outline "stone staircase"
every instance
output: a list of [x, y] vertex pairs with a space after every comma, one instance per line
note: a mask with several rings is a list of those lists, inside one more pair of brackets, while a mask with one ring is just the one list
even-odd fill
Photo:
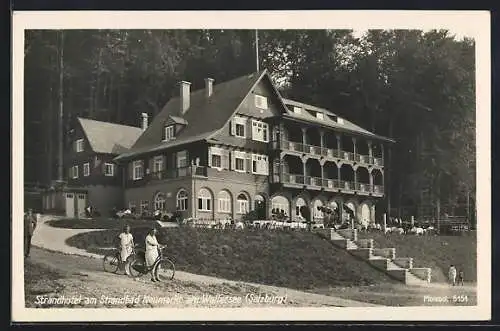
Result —
[[328, 229], [316, 229], [315, 231], [319, 236], [330, 241], [335, 245], [348, 251], [349, 253], [370, 263], [373, 267], [386, 273], [390, 276], [408, 285], [426, 285], [430, 283], [431, 279], [431, 268], [413, 268], [413, 258], [409, 257], [396, 257], [396, 248], [374, 248], [374, 244], [373, 239], [358, 239], [357, 233], [357, 229], [344, 229], [340, 230]]

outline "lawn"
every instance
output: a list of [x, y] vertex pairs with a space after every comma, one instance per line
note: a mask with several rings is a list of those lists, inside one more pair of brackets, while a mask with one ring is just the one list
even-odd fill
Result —
[[447, 270], [452, 263], [460, 270], [464, 270], [465, 281], [472, 282], [477, 282], [477, 272], [476, 268], [477, 260], [477, 253], [476, 249], [477, 245], [476, 236], [473, 231], [469, 235], [457, 236], [425, 236], [405, 235], [391, 234], [385, 235], [381, 233], [359, 233], [358, 239], [369, 238], [373, 238], [375, 247], [395, 247], [397, 257], [414, 257], [414, 267], [428, 267], [432, 268], [432, 282], [446, 282]]
[[[295, 231], [271, 231], [246, 229], [242, 231], [228, 230], [198, 229], [184, 227], [178, 228], [160, 229], [158, 241], [169, 246], [168, 254], [175, 262], [177, 269], [189, 272], [235, 280], [302, 289], [309, 289], [328, 286], [357, 286], [396, 282], [384, 273], [374, 269], [367, 263], [355, 258], [342, 249], [336, 247], [312, 233]], [[68, 244], [93, 252], [104, 253], [114, 237], [118, 234], [117, 230], [95, 231], [80, 234], [68, 239]], [[149, 227], [136, 227], [131, 230], [137, 243], [142, 243]]]
[[47, 222], [47, 224], [53, 227], [60, 228], [83, 229], [121, 229], [127, 224], [133, 227], [144, 226], [151, 227], [157, 223], [153, 220], [132, 219], [132, 218], [123, 219], [101, 218], [97, 218], [95, 219], [68, 219], [52, 220]]

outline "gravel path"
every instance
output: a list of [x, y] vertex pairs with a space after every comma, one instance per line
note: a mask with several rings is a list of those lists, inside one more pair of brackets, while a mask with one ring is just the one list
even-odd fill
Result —
[[[316, 294], [280, 287], [234, 281], [213, 277], [177, 271], [173, 281], [166, 283], [151, 283], [147, 275], [137, 280], [121, 275], [105, 273], [102, 268], [102, 256], [88, 252], [84, 250], [69, 246], [65, 243], [68, 238], [80, 233], [91, 231], [84, 229], [67, 229], [51, 227], [44, 222], [55, 217], [50, 216], [41, 216], [32, 241], [33, 245], [42, 249], [33, 248], [32, 256], [24, 268], [49, 268], [62, 276], [55, 280], [56, 284], [48, 287], [59, 288], [59, 293], [46, 292], [51, 296], [70, 295], [99, 298], [103, 295], [115, 298], [122, 297], [127, 294], [131, 297], [137, 297], [147, 295], [157, 298], [163, 298], [152, 303], [148, 301], [129, 304], [114, 303], [110, 305], [98, 302], [94, 307], [112, 306], [135, 307], [146, 306], [150, 307], [163, 306], [184, 307], [188, 306], [203, 307], [236, 307], [251, 306], [257, 304], [251, 299], [266, 300], [261, 297], [275, 298], [275, 302], [260, 303], [257, 305], [300, 306], [345, 306], [354, 307], [375, 305], [362, 302], [344, 299], [328, 295]], [[37, 304], [36, 296], [27, 298], [26, 306], [34, 306], [43, 307], [43, 304]], [[201, 297], [213, 301], [203, 303], [197, 302]], [[35, 288], [45, 285], [34, 282], [29, 284]], [[181, 297], [181, 302], [171, 299]], [[85, 307], [91, 307], [93, 303], [89, 303]], [[284, 302], [279, 302], [279, 298], [283, 298]], [[82, 305], [73, 305], [77, 307]]]

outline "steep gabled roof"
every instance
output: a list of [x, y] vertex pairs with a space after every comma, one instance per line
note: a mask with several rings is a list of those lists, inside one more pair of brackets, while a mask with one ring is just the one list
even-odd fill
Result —
[[[344, 120], [340, 123], [330, 118], [329, 116], [340, 117], [329, 110], [310, 105], [300, 102], [288, 99], [282, 99], [286, 106], [295, 106], [304, 108], [304, 111], [299, 114], [294, 112], [293, 109], [288, 109], [288, 113], [284, 117], [310, 122], [316, 123], [316, 124], [331, 128], [341, 131], [354, 133], [373, 138], [390, 142], [394, 142], [394, 140], [371, 132], [351, 122], [344, 118], [341, 119]], [[325, 115], [323, 119], [319, 119], [305, 110], [310, 110], [323, 113]]]
[[97, 153], [119, 154], [125, 152], [130, 149], [142, 133], [141, 128], [130, 126], [106, 122], [89, 119], [78, 117], [77, 119], [81, 126], [86, 136], [93, 151]]
[[[208, 139], [214, 134], [221, 130], [256, 84], [268, 71], [264, 70], [214, 85], [212, 94], [208, 99], [205, 95], [205, 89], [200, 89], [190, 93], [190, 107], [181, 117], [179, 113], [180, 105], [180, 97], [175, 97], [169, 100], [160, 113], [154, 118], [152, 122], [132, 147], [130, 151], [119, 156], [115, 160], [121, 160], [139, 154], [152, 151], [156, 151], [185, 143]], [[167, 142], [162, 142], [164, 126], [167, 121], [171, 121], [176, 118], [183, 120], [188, 123], [181, 131], [177, 133], [175, 139]]]
[[187, 125], [188, 123], [184, 118], [176, 116], [170, 115], [166, 122], [167, 124], [171, 123], [174, 124], [178, 124]]

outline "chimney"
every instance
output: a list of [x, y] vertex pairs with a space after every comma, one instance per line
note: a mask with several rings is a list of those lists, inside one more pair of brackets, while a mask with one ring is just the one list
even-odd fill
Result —
[[148, 125], [148, 115], [147, 113], [143, 113], [141, 114], [142, 120], [141, 127], [144, 132], [147, 129]]
[[208, 98], [212, 95], [213, 91], [213, 85], [214, 79], [210, 78], [205, 78], [205, 96]]
[[181, 116], [183, 114], [189, 109], [190, 105], [190, 87], [191, 83], [186, 81], [181, 81], [180, 84], [180, 112]]

